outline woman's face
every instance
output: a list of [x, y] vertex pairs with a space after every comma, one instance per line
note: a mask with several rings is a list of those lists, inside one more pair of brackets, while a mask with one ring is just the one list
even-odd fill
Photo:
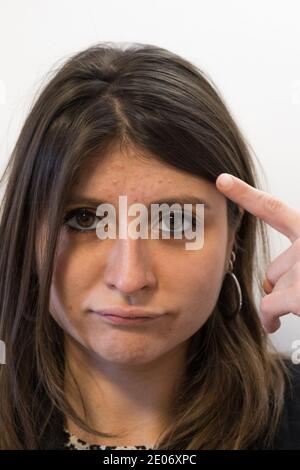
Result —
[[[79, 202], [67, 204], [66, 211], [83, 207], [96, 214], [97, 205], [84, 203], [84, 199], [89, 198], [112, 204], [118, 213], [119, 195], [126, 195], [128, 207], [136, 202], [148, 205], [153, 201], [178, 198], [182, 195], [198, 197], [210, 206], [205, 208], [204, 223], [204, 246], [199, 250], [185, 250], [186, 239], [135, 239], [128, 237], [124, 239], [99, 239], [95, 230], [88, 232], [68, 231], [63, 225], [58, 243], [50, 295], [49, 311], [75, 345], [86, 348], [96, 359], [122, 365], [145, 364], [185, 347], [189, 338], [205, 323], [217, 302], [233, 241], [228, 236], [226, 201], [212, 183], [188, 174], [153, 159], [147, 161], [137, 157], [131, 149], [126, 155], [117, 150], [104, 159], [89, 161], [80, 173], [80, 177], [74, 186], [70, 197]], [[121, 325], [110, 323], [94, 311], [112, 307], [138, 307], [165, 314], [159, 318], [132, 325]], [[69, 220], [69, 224], [81, 228], [97, 225], [98, 220], [95, 215], [86, 226], [82, 218]], [[128, 222], [134, 217], [128, 216]]]

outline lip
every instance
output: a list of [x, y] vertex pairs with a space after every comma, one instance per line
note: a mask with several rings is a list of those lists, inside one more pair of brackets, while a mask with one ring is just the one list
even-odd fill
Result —
[[163, 316], [165, 314], [157, 311], [157, 313], [137, 308], [133, 309], [121, 309], [116, 307], [104, 309], [97, 311], [92, 311], [102, 317], [106, 319], [110, 322], [117, 324], [134, 324], [157, 319]]

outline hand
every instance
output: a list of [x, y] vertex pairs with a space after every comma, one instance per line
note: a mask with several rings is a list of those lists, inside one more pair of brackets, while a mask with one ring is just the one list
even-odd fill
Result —
[[[260, 308], [262, 315], [262, 322], [264, 327], [268, 333], [273, 333], [281, 326], [280, 317], [288, 313], [293, 313], [300, 316], [300, 212], [269, 194], [255, 188], [238, 178], [228, 174], [223, 173], [216, 179], [216, 188], [227, 197], [252, 214], [258, 217], [287, 237], [293, 244], [282, 253], [268, 266], [263, 286], [267, 295], [262, 298]], [[226, 185], [231, 179], [231, 184]]]

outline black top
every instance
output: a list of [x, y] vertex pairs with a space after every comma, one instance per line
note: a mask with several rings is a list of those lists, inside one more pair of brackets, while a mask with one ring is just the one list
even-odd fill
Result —
[[[268, 449], [277, 450], [300, 450], [300, 364], [298, 365], [288, 362], [291, 378], [291, 388], [286, 384], [284, 407], [280, 424], [277, 431], [272, 446]], [[52, 432], [47, 432], [47, 439], [45, 436], [42, 446], [45, 449], [64, 449], [68, 441], [68, 435], [64, 429], [63, 421], [60, 415], [56, 420], [56, 424], [52, 428]], [[256, 442], [250, 449], [261, 450], [266, 449]]]
[[280, 426], [279, 427], [274, 442], [273, 449], [284, 450], [300, 450], [300, 364], [294, 364], [290, 361], [288, 364], [291, 371], [291, 376], [292, 380], [291, 387], [286, 387], [284, 408]]

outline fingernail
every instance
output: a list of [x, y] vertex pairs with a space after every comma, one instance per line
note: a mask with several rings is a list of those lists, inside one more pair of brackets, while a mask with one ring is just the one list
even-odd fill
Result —
[[221, 187], [225, 189], [230, 189], [233, 184], [233, 177], [230, 175], [226, 173], [219, 175], [219, 177], [218, 182]]
[[263, 285], [262, 286], [264, 291], [267, 295], [271, 293], [273, 289], [273, 286], [267, 278], [265, 276], [263, 283]]

